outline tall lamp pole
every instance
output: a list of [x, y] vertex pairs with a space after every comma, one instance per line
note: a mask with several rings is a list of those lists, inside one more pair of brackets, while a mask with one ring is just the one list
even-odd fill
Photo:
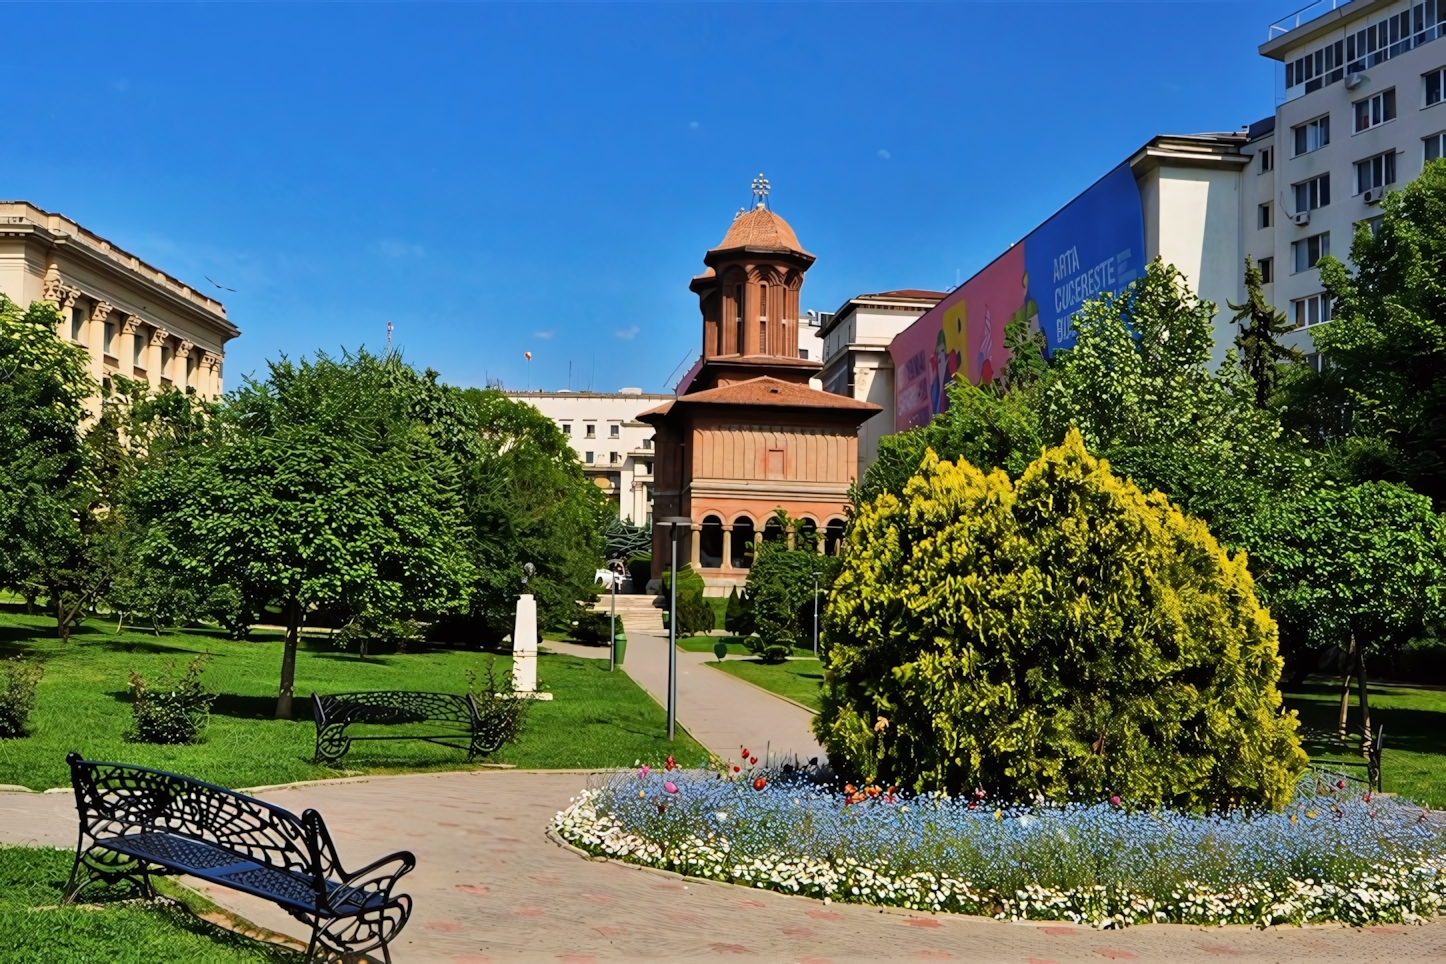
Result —
[[621, 559], [615, 558], [606, 563], [612, 574], [611, 584], [610, 649], [610, 672], [615, 671], [617, 659], [616, 608], [616, 598], [618, 582], [624, 569], [624, 565]]
[[814, 583], [813, 606], [813, 654], [816, 659], [819, 654], [819, 623], [818, 600], [818, 585], [819, 573], [815, 570], [813, 574]]
[[668, 517], [658, 521], [670, 526], [672, 531], [671, 551], [668, 663], [667, 712], [667, 736], [670, 743], [675, 739], [676, 716], [676, 650], [677, 628], [677, 551], [678, 529], [681, 524], [691, 526], [692, 520], [688, 517]]

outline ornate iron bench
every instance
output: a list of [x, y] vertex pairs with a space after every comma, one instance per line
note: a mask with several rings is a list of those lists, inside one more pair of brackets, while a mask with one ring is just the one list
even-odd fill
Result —
[[150, 876], [182, 873], [272, 901], [312, 929], [306, 960], [311, 961], [318, 948], [348, 957], [380, 948], [389, 964], [388, 944], [406, 924], [412, 906], [409, 895], [392, 893], [397, 881], [416, 866], [413, 854], [402, 850], [351, 873], [344, 870], [320, 814], [309, 808], [299, 817], [277, 806], [185, 776], [137, 766], [84, 760], [78, 753], [67, 755], [80, 819], [77, 853], [64, 898], [68, 904], [97, 879], [112, 884], [126, 879], [137, 883], [146, 897], [154, 896]]
[[[355, 740], [420, 740], [467, 751], [468, 762], [497, 751], [513, 731], [502, 713], [481, 714], [472, 695], [401, 691], [376, 691], [321, 696], [313, 694], [312, 699], [316, 730], [314, 763], [335, 763], [346, 754]], [[347, 733], [348, 728], [357, 725], [397, 725], [418, 723], [435, 724], [439, 733], [364, 734]]]

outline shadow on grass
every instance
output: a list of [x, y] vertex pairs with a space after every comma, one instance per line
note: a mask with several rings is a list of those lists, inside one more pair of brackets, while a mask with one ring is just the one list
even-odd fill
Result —
[[[1446, 712], [1376, 705], [1372, 709], [1372, 726], [1384, 726], [1386, 754], [1394, 749], [1425, 754], [1440, 754], [1446, 747]], [[1309, 698], [1301, 699], [1297, 693], [1287, 695], [1287, 706], [1298, 711], [1302, 725], [1317, 733], [1336, 734], [1339, 723], [1339, 689], [1327, 694], [1327, 687], [1310, 687]], [[1350, 756], [1359, 742], [1359, 712], [1353, 691], [1349, 714], [1351, 736], [1345, 745], [1331, 738], [1306, 740], [1307, 751], [1313, 756]], [[1329, 694], [1330, 702], [1318, 697]], [[1373, 692], [1373, 696], [1390, 695]]]
[[[240, 719], [252, 719], [269, 720], [274, 718], [277, 704], [277, 697], [222, 693], [217, 695], [211, 711], [212, 715]], [[293, 718], [305, 721], [311, 721], [310, 694], [306, 696], [294, 699]]]

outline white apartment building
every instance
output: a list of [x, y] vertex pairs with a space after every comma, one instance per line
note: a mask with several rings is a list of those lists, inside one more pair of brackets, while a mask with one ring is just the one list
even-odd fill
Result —
[[857, 479], [862, 479], [867, 468], [876, 457], [879, 438], [894, 431], [894, 370], [888, 347], [893, 338], [945, 297], [947, 293], [917, 289], [906, 289], [859, 295], [848, 300], [834, 314], [819, 314], [823, 369], [821, 382], [824, 391], [880, 405], [883, 409], [859, 427]]
[[1446, 0], [1357, 0], [1347, 3], [1326, 0], [1275, 26], [1259, 53], [1284, 65], [1276, 95], [1283, 99], [1273, 116], [1252, 126], [1245, 152], [1252, 161], [1242, 176], [1241, 248], [1269, 268], [1268, 298], [1298, 323], [1295, 346], [1310, 352], [1309, 328], [1331, 320], [1331, 305], [1323, 293], [1316, 262], [1328, 253], [1350, 264], [1349, 249], [1357, 226], [1378, 219], [1382, 194], [1416, 178], [1425, 162], [1443, 156], [1446, 119], [1446, 41]]
[[506, 392], [507, 398], [535, 406], [542, 414], [555, 422], [569, 439], [587, 476], [603, 491], [617, 508], [621, 519], [639, 526], [652, 522], [654, 478], [653, 426], [636, 420], [637, 415], [675, 397], [670, 394], [644, 394], [640, 388], [624, 388], [616, 393], [558, 391]]

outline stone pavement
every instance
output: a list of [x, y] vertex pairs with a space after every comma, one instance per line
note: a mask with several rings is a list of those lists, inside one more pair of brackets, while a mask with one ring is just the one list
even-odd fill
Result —
[[[396, 964], [502, 964], [506, 962], [598, 962], [742, 959], [803, 964], [894, 961], [955, 961], [976, 964], [1070, 964], [1109, 961], [1263, 964], [1288, 961], [1395, 962], [1446, 961], [1446, 923], [1415, 927], [1270, 929], [1151, 926], [1106, 933], [1069, 925], [1011, 924], [976, 918], [899, 912], [792, 897], [586, 859], [543, 836], [549, 821], [590, 778], [581, 772], [484, 771], [363, 778], [262, 791], [259, 795], [295, 811], [314, 806], [325, 816], [344, 861], [354, 867], [396, 849], [411, 849], [418, 868], [402, 882], [415, 901], [413, 917], [393, 948]], [[70, 794], [0, 793], [0, 842], [74, 847], [76, 815]], [[209, 892], [218, 903], [266, 928], [304, 938], [297, 921], [261, 902], [218, 888]]]
[[[812, 712], [704, 664], [717, 658], [711, 653], [696, 653], [681, 651], [677, 652], [677, 721], [701, 744], [724, 758], [736, 758], [741, 747], [748, 747], [761, 761], [767, 752], [773, 761], [827, 759], [811, 730]], [[668, 637], [630, 628], [624, 669], [641, 687], [666, 707]]]

